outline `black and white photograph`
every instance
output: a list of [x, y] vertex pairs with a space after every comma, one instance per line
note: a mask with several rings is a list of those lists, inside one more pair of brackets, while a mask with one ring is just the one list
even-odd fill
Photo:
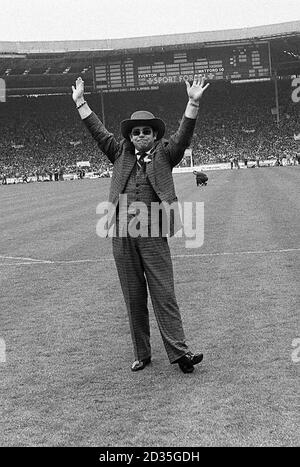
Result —
[[189, 0], [51, 0], [0, 0], [0, 413], [1, 425], [0, 448], [91, 448], [93, 458], [84, 465], [182, 462], [198, 464], [203, 461], [202, 447], [300, 447], [299, 375], [300, 370], [300, 0]]

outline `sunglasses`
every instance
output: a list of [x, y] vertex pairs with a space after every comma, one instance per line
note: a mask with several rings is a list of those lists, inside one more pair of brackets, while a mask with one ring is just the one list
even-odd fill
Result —
[[146, 128], [142, 129], [136, 129], [132, 130], [132, 136], [139, 136], [141, 134], [148, 135], [152, 134], [152, 129], [150, 128]]

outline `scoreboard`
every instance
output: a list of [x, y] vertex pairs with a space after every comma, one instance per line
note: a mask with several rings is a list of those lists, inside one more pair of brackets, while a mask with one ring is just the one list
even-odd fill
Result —
[[164, 85], [180, 83], [185, 79], [192, 80], [195, 74], [205, 75], [208, 81], [219, 80], [245, 80], [269, 78], [271, 74], [271, 68], [269, 48], [268, 42], [258, 44], [201, 48], [168, 52], [146, 53], [138, 55], [125, 55], [113, 58], [109, 57], [94, 64], [95, 84], [96, 89], [105, 92], [130, 91], [149, 89], [157, 89]]

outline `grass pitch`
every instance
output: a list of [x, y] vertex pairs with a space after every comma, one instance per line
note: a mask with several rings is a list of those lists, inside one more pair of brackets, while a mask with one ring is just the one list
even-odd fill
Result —
[[0, 363], [2, 434], [0, 444], [4, 446], [293, 446], [299, 445], [299, 414], [296, 401], [298, 395], [300, 363], [292, 360], [293, 340], [300, 337], [299, 322], [300, 192], [300, 166], [209, 172], [208, 187], [197, 189], [193, 174], [174, 175], [180, 201], [205, 201], [205, 238], [202, 248], [186, 250], [183, 239], [170, 239], [170, 246], [174, 263], [175, 285], [188, 342], [192, 350], [204, 351], [204, 360], [191, 376], [181, 373], [177, 365], [169, 365], [151, 308], [153, 363], [141, 372], [130, 372], [133, 355], [126, 311], [111, 251], [111, 241], [96, 236], [96, 205], [107, 198], [110, 181], [106, 179], [20, 185], [0, 187], [1, 204], [0, 273], [1, 282], [0, 337], [6, 343], [6, 362]]

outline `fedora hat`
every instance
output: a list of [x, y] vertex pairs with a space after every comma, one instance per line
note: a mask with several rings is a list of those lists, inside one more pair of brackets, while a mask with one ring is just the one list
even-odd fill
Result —
[[136, 111], [131, 115], [130, 119], [124, 120], [121, 123], [121, 132], [124, 138], [130, 140], [129, 135], [131, 131], [135, 126], [139, 126], [146, 125], [151, 127], [155, 131], [157, 131], [157, 138], [158, 140], [162, 138], [165, 132], [165, 123], [160, 119], [155, 117], [151, 112], [145, 111]]

